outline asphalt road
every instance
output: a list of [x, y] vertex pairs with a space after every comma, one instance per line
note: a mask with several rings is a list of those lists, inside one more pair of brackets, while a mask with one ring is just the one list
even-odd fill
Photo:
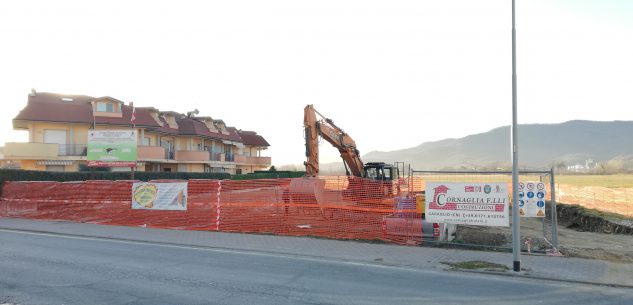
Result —
[[633, 304], [633, 293], [631, 289], [536, 280], [532, 279], [410, 268], [258, 252], [194, 247], [26, 232], [0, 230], [0, 304], [131, 304], [521, 304]]

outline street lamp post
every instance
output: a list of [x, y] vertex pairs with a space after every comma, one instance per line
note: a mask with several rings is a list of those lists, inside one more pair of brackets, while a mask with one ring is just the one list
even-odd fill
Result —
[[520, 253], [521, 249], [520, 236], [520, 223], [518, 191], [518, 145], [517, 122], [517, 87], [516, 64], [516, 41], [515, 18], [515, 0], [512, 0], [512, 128], [511, 132], [512, 166], [512, 198], [513, 202], [512, 207], [512, 237], [513, 259], [513, 270], [518, 273], [521, 269], [520, 265], [521, 263]]

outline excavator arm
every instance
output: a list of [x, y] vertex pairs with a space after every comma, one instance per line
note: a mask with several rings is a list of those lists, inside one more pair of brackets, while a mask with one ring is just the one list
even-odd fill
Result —
[[306, 144], [306, 154], [307, 160], [305, 163], [307, 176], [317, 176], [319, 172], [319, 157], [318, 136], [322, 137], [339, 151], [345, 164], [354, 176], [361, 177], [366, 177], [364, 166], [354, 140], [340, 128], [334, 124], [332, 120], [326, 118], [314, 109], [313, 105], [307, 105], [304, 109], [304, 125]]

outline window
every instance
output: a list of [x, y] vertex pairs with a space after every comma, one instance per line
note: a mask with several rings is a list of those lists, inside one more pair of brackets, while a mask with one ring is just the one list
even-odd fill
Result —
[[382, 180], [391, 180], [391, 171], [392, 170], [388, 169], [384, 171], [384, 179]]
[[236, 169], [236, 173], [237, 175], [241, 175], [242, 173], [242, 169]]
[[97, 105], [97, 111], [100, 112], [114, 112], [114, 105], [111, 103], [98, 102]]
[[372, 179], [377, 179], [378, 173], [376, 168], [370, 167], [372, 168], [367, 168], [366, 171], [367, 178]]
[[142, 144], [144, 146], [150, 146], [151, 144], [151, 139], [147, 137], [145, 137], [144, 139], [143, 137]]

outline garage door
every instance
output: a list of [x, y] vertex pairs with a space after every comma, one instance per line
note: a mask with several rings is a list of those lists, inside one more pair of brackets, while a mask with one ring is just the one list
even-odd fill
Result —
[[66, 136], [67, 132], [64, 130], [44, 130], [44, 143], [60, 144], [59, 145], [59, 155], [66, 155]]

